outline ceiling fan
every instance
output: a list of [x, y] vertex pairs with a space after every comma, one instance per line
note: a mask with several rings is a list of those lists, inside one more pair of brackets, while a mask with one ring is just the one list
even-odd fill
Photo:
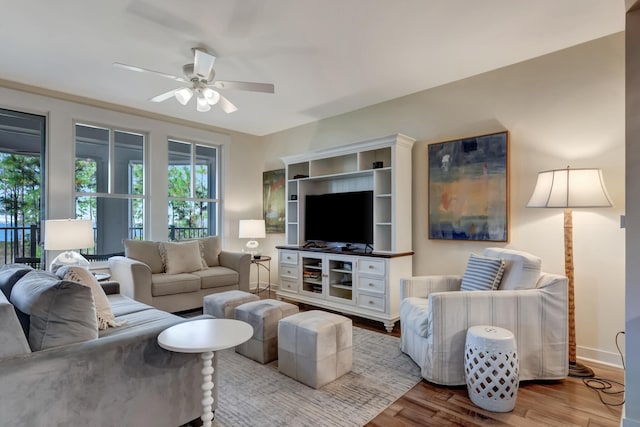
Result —
[[269, 93], [274, 93], [274, 84], [263, 83], [214, 80], [215, 75], [214, 64], [216, 57], [199, 47], [192, 48], [194, 56], [194, 62], [183, 66], [184, 78], [136, 66], [115, 62], [114, 66], [132, 71], [151, 73], [189, 85], [184, 87], [171, 90], [149, 99], [153, 102], [162, 102], [174, 96], [183, 106], [187, 104], [194, 95], [196, 95], [196, 109], [200, 112], [206, 112], [210, 110], [212, 105], [218, 104], [224, 112], [229, 113], [236, 111], [237, 107], [215, 89], [223, 89], [242, 90]]

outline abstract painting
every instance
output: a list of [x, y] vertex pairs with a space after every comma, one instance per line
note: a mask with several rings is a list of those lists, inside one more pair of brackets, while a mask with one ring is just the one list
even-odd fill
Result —
[[285, 233], [285, 169], [268, 171], [263, 172], [263, 217], [265, 221], [266, 233]]
[[509, 196], [508, 131], [433, 144], [428, 145], [428, 196], [429, 238], [447, 240], [469, 240], [507, 242], [509, 237]]

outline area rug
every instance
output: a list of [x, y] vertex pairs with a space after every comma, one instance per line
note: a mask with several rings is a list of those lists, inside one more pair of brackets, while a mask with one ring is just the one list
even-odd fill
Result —
[[277, 361], [263, 365], [237, 354], [233, 349], [217, 352], [218, 362], [218, 408], [215, 413], [214, 425], [220, 427], [261, 426], [303, 426], [308, 427], [363, 426], [420, 381], [420, 371], [416, 364], [399, 350], [399, 338], [355, 327], [353, 331], [353, 371], [316, 391], [278, 372]]

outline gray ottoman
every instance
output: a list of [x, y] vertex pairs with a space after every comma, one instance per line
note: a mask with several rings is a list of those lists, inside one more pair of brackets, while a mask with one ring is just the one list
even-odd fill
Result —
[[212, 294], [211, 294], [204, 297], [203, 304], [203, 314], [213, 315], [216, 318], [222, 318], [235, 319], [235, 308], [240, 305], [248, 302], [260, 300], [258, 296], [244, 291], [236, 290]]
[[273, 361], [278, 358], [278, 322], [285, 317], [298, 313], [299, 309], [296, 305], [285, 302], [272, 299], [265, 299], [263, 300], [248, 302], [235, 308], [235, 319], [249, 323], [253, 328], [254, 332], [252, 338], [236, 347], [236, 352], [263, 364]]
[[318, 310], [312, 310], [293, 315], [281, 320], [278, 327], [278, 367], [280, 372], [297, 380], [302, 383], [317, 389], [351, 371], [352, 367], [352, 320], [340, 315]]

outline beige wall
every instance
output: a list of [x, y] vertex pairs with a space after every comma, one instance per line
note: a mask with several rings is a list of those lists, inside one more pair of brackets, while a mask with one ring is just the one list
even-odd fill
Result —
[[[522, 63], [346, 114], [267, 136], [265, 140], [269, 167], [282, 156], [400, 132], [417, 139], [413, 152], [413, 211], [414, 275], [462, 273], [470, 252], [479, 252], [491, 243], [432, 241], [427, 238], [427, 147], [429, 143], [505, 130], [510, 132], [510, 182], [511, 222], [509, 243], [499, 245], [532, 252], [542, 257], [544, 271], [564, 273], [562, 210], [525, 208], [539, 171], [567, 167], [601, 167], [615, 208], [574, 210], [574, 250], [578, 355], [620, 365], [614, 340], [615, 334], [624, 329], [624, 231], [619, 226], [619, 215], [624, 213], [625, 196], [624, 191], [624, 35], [618, 34]], [[273, 235], [269, 244], [284, 243], [284, 236]]]

